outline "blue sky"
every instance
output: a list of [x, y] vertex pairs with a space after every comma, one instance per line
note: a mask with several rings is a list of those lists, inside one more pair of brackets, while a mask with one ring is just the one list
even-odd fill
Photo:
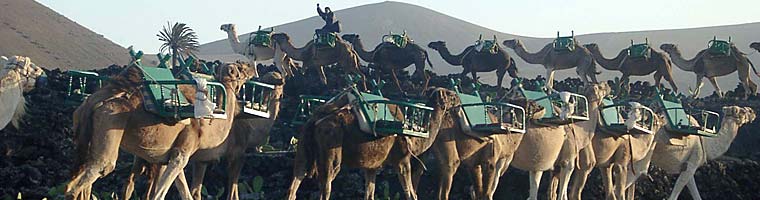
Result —
[[[599, 0], [520, 0], [516, 1], [504, 0], [479, 1], [473, 0], [401, 0], [405, 2], [422, 6], [486, 27], [502, 32], [535, 37], [553, 37], [557, 30], [574, 30], [578, 34], [684, 28], [760, 22], [760, 16], [756, 10], [760, 5], [758, 0]], [[316, 15], [315, 8], [316, 3], [338, 10], [381, 1], [371, 0], [343, 0], [325, 1], [303, 0], [292, 1], [282, 0], [269, 1], [253, 0], [238, 0], [234, 1], [220, 0], [134, 0], [124, 1], [102, 0], [37, 0], [82, 25], [125, 47], [131, 45], [151, 53], [156, 53], [160, 44], [155, 35], [167, 21], [177, 21], [186, 23], [197, 31], [201, 43], [226, 38], [226, 34], [218, 29], [221, 24], [234, 23], [242, 27], [273, 26], [306, 18]]]

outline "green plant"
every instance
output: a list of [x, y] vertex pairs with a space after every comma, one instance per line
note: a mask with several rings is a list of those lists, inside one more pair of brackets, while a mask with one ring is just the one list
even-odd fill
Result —
[[177, 58], [180, 54], [188, 56], [195, 56], [195, 52], [198, 52], [199, 44], [197, 36], [193, 29], [189, 28], [186, 24], [182, 23], [175, 23], [172, 26], [168, 21], [166, 26], [164, 26], [162, 30], [157, 35], [160, 41], [164, 42], [159, 49], [161, 53], [169, 50], [171, 51], [172, 63], [172, 67], [176, 66]]

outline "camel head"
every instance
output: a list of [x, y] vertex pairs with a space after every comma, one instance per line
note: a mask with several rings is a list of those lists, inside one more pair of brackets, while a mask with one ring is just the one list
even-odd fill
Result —
[[436, 41], [434, 42], [430, 42], [428, 45], [429, 48], [439, 51], [446, 48], [446, 42], [444, 41]]
[[342, 39], [349, 42], [349, 43], [353, 43], [357, 40], [359, 39], [359, 35], [357, 34], [345, 34], [341, 36]]
[[740, 126], [750, 122], [754, 121], [756, 117], [756, 114], [754, 110], [750, 107], [728, 106], [722, 108], [722, 109], [724, 116], [724, 120], [733, 120], [736, 124]]
[[512, 40], [507, 40], [503, 41], [503, 45], [509, 48], [514, 49], [518, 47], [519, 46], [523, 46], [522, 42], [520, 40], [516, 39], [510, 39]]
[[228, 87], [236, 88], [236, 91], [248, 80], [252, 78], [258, 77], [258, 73], [255, 65], [250, 65], [246, 63], [240, 62], [236, 62], [234, 63], [226, 63], [216, 68], [215, 78]]
[[424, 94], [427, 94], [427, 99], [428, 101], [427, 106], [431, 107], [437, 110], [445, 111], [458, 105], [460, 102], [455, 92], [444, 88], [434, 87], [430, 87], [432, 88], [427, 89]]
[[[3, 56], [0, 60], [0, 64], [2, 64], [2, 69], [0, 69], [0, 76], [2, 79], [11, 78], [15, 79], [22, 84], [23, 90], [24, 92], [28, 92], [35, 88], [36, 84], [39, 80], [39, 79], [44, 78], [44, 70], [32, 63], [30, 58], [21, 56], [12, 56], [11, 58], [7, 58]], [[15, 77], [6, 77], [6, 75], [10, 73], [15, 71]]]
[[760, 52], [760, 42], [754, 42], [750, 44], [750, 48], [754, 49]]
[[227, 32], [234, 31], [236, 30], [235, 24], [223, 24], [222, 26], [221, 24], [220, 30]]
[[659, 48], [668, 53], [674, 52], [678, 52], [678, 48], [677, 45], [673, 44], [666, 43], [659, 46], [661, 47]]
[[608, 96], [611, 92], [611, 87], [606, 83], [608, 82], [602, 82], [594, 84], [593, 84], [584, 91], [584, 95], [588, 98], [589, 103], [594, 102], [596, 102], [601, 103], [601, 101], [604, 97]]

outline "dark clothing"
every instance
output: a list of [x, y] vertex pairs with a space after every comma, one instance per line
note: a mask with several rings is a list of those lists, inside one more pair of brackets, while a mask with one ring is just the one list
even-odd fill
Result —
[[320, 17], [325, 21], [325, 25], [320, 29], [315, 30], [315, 32], [320, 33], [337, 33], [341, 32], [341, 27], [340, 22], [336, 20], [336, 19], [333, 12], [328, 8], [326, 12], [322, 11], [321, 7], [317, 7], [317, 11]]

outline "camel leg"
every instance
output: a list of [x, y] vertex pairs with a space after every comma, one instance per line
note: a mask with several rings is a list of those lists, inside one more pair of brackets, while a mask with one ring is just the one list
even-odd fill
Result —
[[473, 77], [473, 82], [477, 82], [475, 83], [479, 82], [479, 76], [478, 78], [477, 73], [476, 71], [472, 71], [470, 72], [472, 77]]
[[[699, 95], [701, 88], [703, 85], [702, 78], [703, 80], [704, 76], [705, 75], [697, 74], [696, 79], [696, 88], [694, 92], [693, 93], [693, 97], [697, 97]], [[721, 94], [717, 94], [720, 96], [721, 96]]]
[[628, 169], [627, 164], [619, 164], [614, 166], [614, 168], [616, 172], [618, 177], [616, 178], [614, 186], [615, 199], [622, 200], [626, 199], [625, 198], [625, 182], [627, 181]]
[[714, 88], [719, 97], [723, 97], [723, 94], [718, 84], [716, 78], [718, 77], [711, 77], [707, 78], [710, 82]]
[[559, 183], [559, 191], [558, 195], [556, 199], [558, 199], [567, 200], [568, 196], [567, 193], [567, 189], [570, 181], [571, 175], [572, 175], [575, 168], [575, 163], [576, 162], [572, 161], [568, 163], [567, 164], [567, 165], [562, 167], [560, 170]]
[[[507, 69], [497, 69], [496, 73], [497, 75], [497, 87], [500, 89], [502, 88], [502, 85], [504, 77], [507, 71], [505, 70]], [[500, 91], [502, 90], [498, 90]]]
[[499, 170], [498, 161], [493, 161], [495, 162], [490, 162], [483, 165], [483, 171], [482, 169], [483, 174], [481, 179], [483, 180], [482, 187], [483, 189], [478, 193], [480, 199], [486, 199], [490, 200], [493, 199], [493, 195], [492, 191], [495, 192], [496, 188], [495, 182], [497, 182], [496, 179], [499, 179]]
[[498, 186], [500, 178], [507, 170], [513, 158], [513, 156], [509, 156], [511, 157], [499, 159], [496, 164], [496, 170], [495, 177], [491, 180], [494, 180], [490, 183], [484, 183], [486, 184], [490, 184], [489, 189], [491, 190], [486, 190], [486, 197], [488, 197], [488, 199], [493, 199], [493, 197]]
[[299, 141], [302, 143], [299, 146], [298, 144], [295, 157], [293, 165], [293, 177], [291, 181], [291, 184], [288, 190], [288, 195], [286, 199], [291, 200], [295, 200], [297, 191], [302, 181], [307, 175], [307, 167], [311, 167], [309, 160], [306, 154], [308, 153], [306, 149], [307, 142], [308, 138], [302, 132], [302, 136], [299, 137]]
[[614, 199], [613, 191], [614, 189], [613, 181], [612, 168], [614, 164], [610, 164], [607, 166], [601, 167], [602, 173], [601, 172], [605, 193], [606, 199]]
[[174, 182], [175, 188], [179, 191], [180, 195], [181, 200], [193, 200], [192, 194], [188, 188], [188, 183], [185, 176], [184, 171], [180, 171], [180, 173], [177, 177]]
[[143, 199], [147, 200], [152, 198], [156, 193], [157, 189], [156, 180], [160, 174], [162, 174], [165, 169], [165, 165], [151, 164], [150, 165], [149, 173], [148, 177], [147, 190], [144, 195]]
[[596, 164], [594, 158], [593, 150], [587, 147], [581, 150], [579, 156], [578, 170], [573, 171], [572, 181], [571, 179], [572, 188], [569, 192], [569, 199], [576, 200], [581, 200], [582, 192], [585, 186], [587, 180], [590, 173], [593, 169]]
[[689, 181], [691, 178], [692, 180], [695, 173], [697, 168], [698, 167], [691, 163], [686, 163], [686, 170], [682, 171], [677, 179], [673, 189], [668, 199], [671, 200], [676, 200], [680, 194], [684, 187]]
[[626, 189], [626, 200], [634, 200], [635, 196], [635, 186], [636, 188], [635, 184], [630, 186]]
[[488, 172], [488, 166], [484, 166], [484, 164], [476, 164], [476, 165], [469, 167], [471, 172], [470, 175], [472, 179], [473, 183], [473, 187], [472, 187], [475, 199], [484, 199], [483, 190], [484, 192], [484, 182], [483, 177], [490, 178], [494, 175], [490, 173], [492, 172]]
[[228, 195], [228, 200], [235, 200], [240, 199], [239, 197], [238, 182], [243, 165], [244, 149], [237, 149], [233, 152], [232, 152], [228, 159], [227, 167], [228, 177], [228, 181], [227, 185], [229, 190]]
[[541, 178], [543, 171], [530, 171], [529, 174], [530, 187], [529, 194], [529, 200], [536, 200], [538, 199], [537, 194], [538, 196], [538, 188], [540, 184]]
[[192, 197], [195, 199], [202, 199], [202, 195], [201, 193], [204, 179], [208, 164], [204, 162], [195, 162], [192, 166], [192, 182], [191, 189]]
[[[546, 87], [547, 90], [551, 90], [553, 88], [553, 84], [554, 76], [555, 72], [553, 68], [547, 68], [546, 71], [547, 74]], [[585, 77], [583, 77], [584, 81], [584, 83], [586, 82]]]
[[[446, 151], [438, 151], [440, 149], [446, 149], [443, 147], [437, 146], [439, 147], [433, 147], [436, 151], [434, 151], [438, 162], [439, 173], [438, 190], [437, 196], [439, 200], [444, 200], [448, 199], [449, 194], [453, 180], [453, 177], [457, 169], [461, 163], [460, 159], [457, 156], [456, 152]], [[436, 143], [433, 145], [449, 145], [453, 146], [453, 144], [448, 144]], [[448, 148], [451, 149], [456, 149], [454, 148]]]
[[[72, 179], [67, 185], [65, 193], [66, 199], [89, 199], [91, 196], [91, 188], [93, 183], [99, 178], [107, 175], [114, 170], [118, 156], [119, 146], [123, 135], [127, 120], [124, 114], [118, 113], [108, 110], [95, 110], [91, 119], [83, 119], [86, 120], [93, 120], [93, 125], [91, 138], [89, 139], [90, 145], [87, 158]], [[104, 108], [111, 106], [103, 105]]]
[[319, 74], [319, 77], [321, 81], [324, 85], [328, 85], [328, 81], [326, 77], [325, 71], [324, 70], [324, 66], [319, 66], [318, 65], [317, 70]]
[[152, 198], [156, 200], [165, 199], [172, 182], [174, 181], [188, 163], [191, 155], [197, 150], [198, 144], [196, 131], [191, 130], [195, 127], [187, 126], [179, 135], [175, 143], [175, 147], [170, 150], [168, 163], [166, 166], [166, 170], [157, 178], [158, 189], [156, 195]]
[[692, 175], [687, 184], [687, 186], [690, 192], [692, 199], [697, 200], [701, 200], [701, 195], [699, 194], [697, 186], [695, 180], [693, 176]]
[[557, 199], [557, 195], [559, 186], [560, 179], [559, 181], [560, 172], [560, 168], [556, 167], [554, 169], [550, 171], [550, 176], [551, 178], [549, 187], [547, 191], [547, 199], [548, 199], [552, 200]]
[[133, 156], [133, 161], [132, 168], [128, 177], [127, 180], [122, 196], [123, 199], [129, 200], [133, 194], [134, 190], [135, 179], [144, 171], [145, 167], [145, 161], [137, 156]]
[[424, 168], [423, 165], [424, 163], [418, 161], [414, 161], [413, 163], [412, 161], [412, 176], [413, 188], [415, 192], [416, 192], [419, 187], [419, 182], [424, 172]]
[[328, 151], [323, 154], [319, 154], [318, 167], [319, 172], [318, 173], [320, 184], [321, 200], [330, 200], [331, 190], [331, 183], [340, 171], [342, 160], [342, 153], [340, 148], [334, 148], [320, 147], [320, 149]]
[[365, 182], [365, 199], [368, 200], [374, 200], [375, 182], [375, 181], [377, 174], [377, 169], [366, 169], [364, 170]]
[[399, 163], [397, 167], [398, 172], [399, 172], [398, 176], [400, 180], [403, 189], [407, 200], [416, 200], [417, 198], [416, 193], [413, 188], [412, 178], [410, 158], [408, 157], [403, 159], [399, 162]]

